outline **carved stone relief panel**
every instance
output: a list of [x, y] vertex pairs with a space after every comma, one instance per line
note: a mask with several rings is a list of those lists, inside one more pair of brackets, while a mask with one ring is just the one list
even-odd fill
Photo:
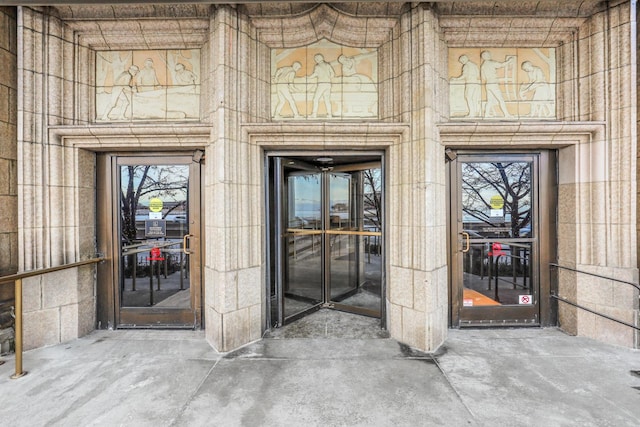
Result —
[[526, 119], [556, 119], [556, 60], [554, 48], [450, 48], [448, 58], [450, 101], [450, 118], [515, 120]]
[[96, 51], [96, 104], [95, 122], [197, 120], [200, 115], [200, 49], [187, 49], [185, 50], [143, 50]]
[[376, 49], [341, 46], [324, 39], [304, 47], [277, 49], [271, 49], [271, 112], [273, 120], [341, 119], [364, 118], [378, 118], [378, 53]]

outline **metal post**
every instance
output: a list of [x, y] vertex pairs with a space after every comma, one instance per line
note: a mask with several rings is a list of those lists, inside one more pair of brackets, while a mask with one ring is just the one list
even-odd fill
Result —
[[167, 279], [168, 275], [168, 253], [165, 253], [164, 260], [163, 259], [164, 273], [164, 279]]
[[528, 271], [527, 261], [528, 257], [528, 251], [526, 247], [523, 252], [524, 252], [523, 263], [523, 285], [524, 289], [528, 289], [527, 281]]
[[179, 258], [180, 267], [179, 271], [180, 281], [180, 290], [184, 290], [184, 279], [183, 275], [184, 273], [183, 256], [183, 252], [181, 251], [179, 255], [180, 255]]
[[27, 372], [23, 370], [22, 362], [23, 350], [23, 342], [22, 301], [22, 279], [17, 279], [15, 282], [15, 374], [10, 377], [12, 379], [17, 379], [27, 374]]
[[488, 264], [488, 271], [487, 275], [488, 279], [488, 290], [492, 289], [493, 261], [493, 252], [491, 252], [491, 255], [487, 254]]
[[513, 246], [511, 246], [510, 249], [510, 259], [512, 267], [512, 273], [513, 289], [516, 289], [517, 285], [517, 281], [516, 260], [520, 260], [520, 249], [516, 247], [516, 251], [517, 255], [516, 256], [512, 255], [514, 254]]
[[[161, 261], [155, 261], [155, 262], [157, 269], [157, 291], [160, 291], [161, 289], [161, 282], [160, 284], [161, 278], [161, 270], [162, 266]], [[153, 272], [153, 267], [152, 270]]]
[[134, 263], [133, 261], [132, 278], [132, 291], [136, 292], [136, 287], [137, 269], [138, 259], [138, 255], [137, 253], [132, 256]]
[[149, 281], [150, 301], [150, 306], [153, 306], [154, 304], [153, 291], [154, 293], [153, 282], [153, 278], [154, 274], [153, 263], [154, 263], [151, 259], [149, 262]]
[[499, 295], [498, 296], [499, 290], [499, 260], [501, 256], [502, 255], [498, 255], [495, 259], [495, 269], [494, 273], [495, 281], [495, 296], [494, 300], [497, 302], [500, 302]]

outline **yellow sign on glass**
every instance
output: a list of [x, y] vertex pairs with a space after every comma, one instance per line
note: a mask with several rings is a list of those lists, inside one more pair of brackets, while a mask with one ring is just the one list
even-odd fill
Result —
[[152, 212], [161, 212], [163, 207], [163, 203], [161, 199], [157, 198], [151, 198], [149, 202], [149, 210]]
[[490, 201], [490, 205], [492, 209], [502, 209], [504, 205], [504, 200], [501, 195], [496, 195], [491, 197]]

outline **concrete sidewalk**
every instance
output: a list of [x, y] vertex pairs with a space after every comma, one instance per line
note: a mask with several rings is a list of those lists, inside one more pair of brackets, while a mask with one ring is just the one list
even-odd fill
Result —
[[11, 356], [2, 358], [8, 362], [0, 367], [0, 424], [23, 426], [57, 425], [70, 426], [317, 426], [533, 426], [640, 426], [640, 351], [604, 345], [593, 340], [568, 336], [556, 329], [530, 329], [453, 330], [439, 355], [423, 355], [389, 338], [349, 338], [321, 334], [304, 338], [288, 338], [286, 333], [276, 334], [229, 354], [217, 354], [206, 342], [202, 331], [161, 331], [155, 330], [97, 331], [84, 338], [69, 343], [25, 353], [24, 367], [30, 374], [16, 380], [8, 379], [15, 367]]

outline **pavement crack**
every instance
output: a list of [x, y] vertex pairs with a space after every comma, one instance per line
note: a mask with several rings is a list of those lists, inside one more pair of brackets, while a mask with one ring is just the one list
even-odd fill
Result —
[[178, 411], [175, 417], [169, 422], [168, 426], [175, 426], [182, 425], [179, 421], [182, 417], [187, 408], [191, 403], [199, 392], [204, 384], [220, 361], [222, 359], [217, 359], [208, 371], [206, 375], [202, 379], [185, 401], [185, 402]]
[[467, 404], [460, 393], [457, 389], [453, 384], [451, 380], [439, 363], [437, 359], [434, 358], [435, 365], [437, 366], [439, 370], [442, 374], [450, 388], [451, 388], [458, 398], [469, 414], [474, 420], [478, 418], [473, 411]]

